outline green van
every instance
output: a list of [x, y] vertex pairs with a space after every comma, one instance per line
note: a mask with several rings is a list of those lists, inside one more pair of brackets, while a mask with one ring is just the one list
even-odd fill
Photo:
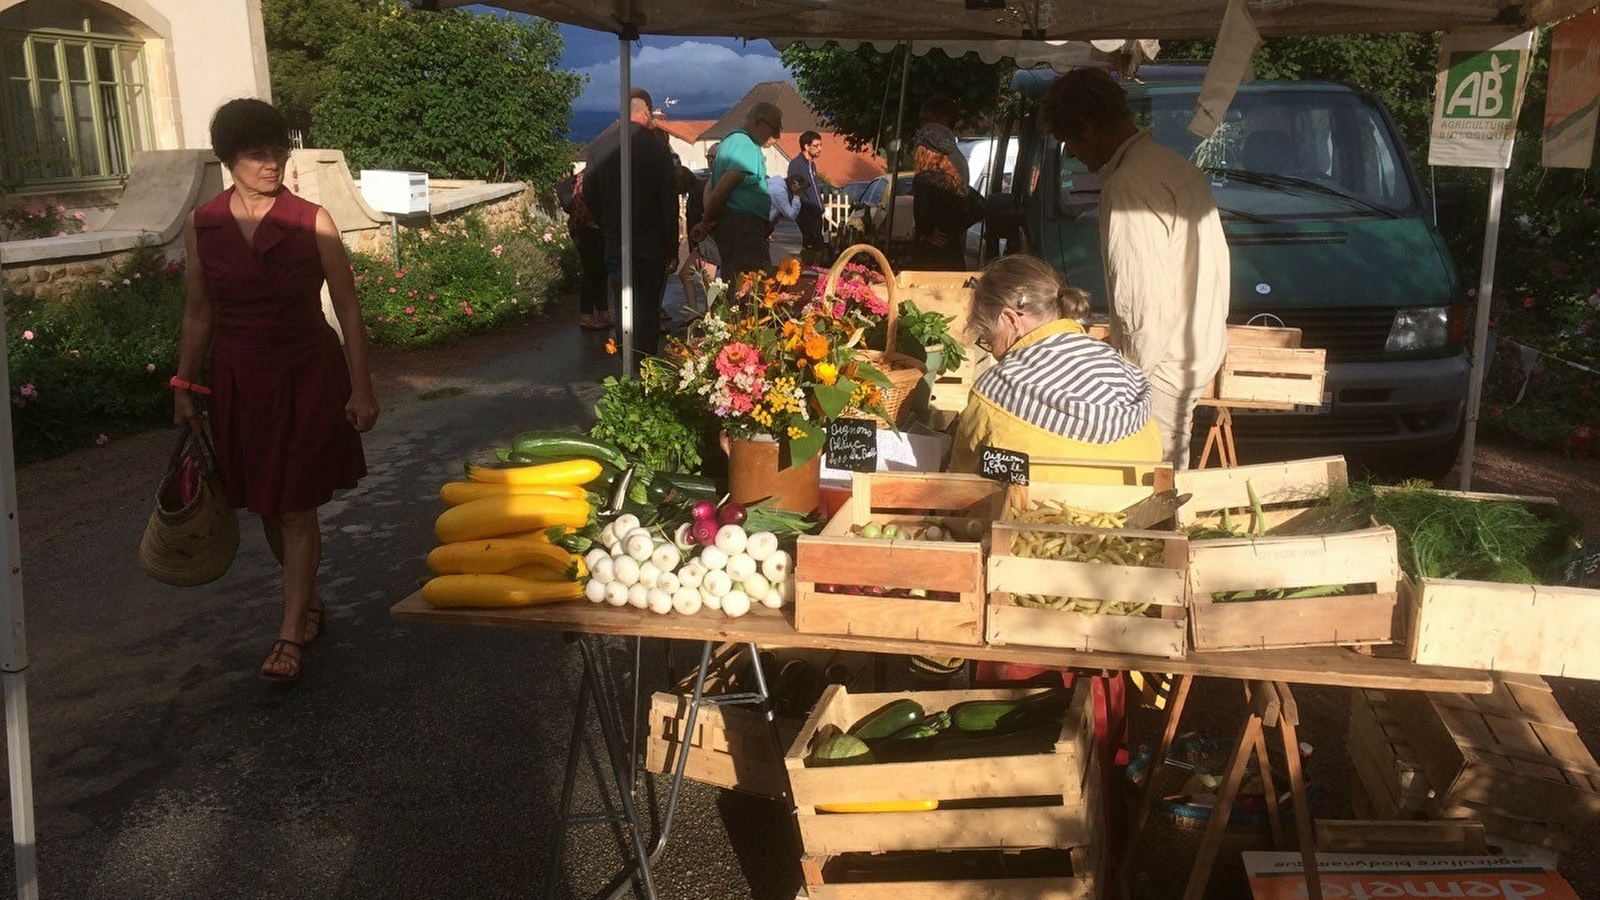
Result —
[[[1425, 193], [1390, 115], [1376, 96], [1346, 84], [1331, 82], [1253, 81], [1241, 85], [1220, 127], [1203, 142], [1188, 131], [1201, 83], [1193, 79], [1126, 84], [1137, 121], [1159, 141], [1208, 170], [1232, 254], [1231, 323], [1293, 326], [1303, 330], [1303, 346], [1327, 349], [1328, 377], [1322, 404], [1291, 413], [1236, 412], [1233, 426], [1242, 453], [1283, 458], [1328, 453], [1381, 456], [1416, 474], [1435, 475], [1448, 471], [1460, 440], [1469, 371], [1465, 343], [1471, 312]], [[1013, 233], [1008, 249], [1024, 248], [1046, 259], [1105, 306], [1098, 226], [1099, 179], [1066, 154], [1029, 111], [1020, 122], [1021, 151], [1012, 195], [991, 198], [991, 222]], [[1032, 111], [1055, 75], [1048, 70], [1023, 70], [1013, 82]]]

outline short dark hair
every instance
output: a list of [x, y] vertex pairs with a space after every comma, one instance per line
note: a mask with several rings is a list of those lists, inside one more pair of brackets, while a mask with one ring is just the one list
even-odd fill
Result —
[[214, 154], [226, 165], [231, 166], [242, 153], [259, 149], [286, 149], [291, 147], [287, 123], [282, 113], [269, 103], [255, 98], [238, 98], [225, 103], [215, 111], [210, 124], [210, 136]]
[[1042, 124], [1055, 135], [1081, 135], [1089, 125], [1108, 126], [1132, 120], [1132, 113], [1127, 104], [1126, 92], [1106, 71], [1092, 68], [1079, 68], [1070, 71], [1055, 80], [1050, 86], [1041, 102], [1040, 115]]
[[821, 139], [821, 135], [817, 132], [813, 130], [807, 130], [800, 135], [799, 142], [799, 146], [803, 147]]
[[630, 91], [630, 99], [642, 101], [649, 109], [653, 110], [654, 106], [652, 98], [648, 91], [640, 87], [635, 86]]

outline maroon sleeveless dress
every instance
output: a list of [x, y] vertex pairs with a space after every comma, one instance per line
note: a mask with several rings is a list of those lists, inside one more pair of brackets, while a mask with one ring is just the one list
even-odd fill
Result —
[[338, 337], [323, 315], [320, 294], [324, 276], [314, 226], [319, 208], [283, 189], [255, 232], [252, 248], [229, 209], [232, 187], [194, 211], [199, 261], [213, 307], [209, 415], [221, 475], [232, 504], [266, 516], [313, 509], [328, 501], [335, 490], [352, 488], [367, 472], [359, 434], [345, 418], [344, 407], [351, 395], [351, 379]]

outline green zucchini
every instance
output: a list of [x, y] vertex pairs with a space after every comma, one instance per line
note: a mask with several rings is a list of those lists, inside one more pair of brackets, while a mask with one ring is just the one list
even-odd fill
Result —
[[716, 483], [710, 478], [706, 476], [686, 473], [665, 472], [659, 473], [659, 477], [664, 478], [681, 492], [714, 496], [718, 494]]
[[1011, 700], [975, 700], [953, 704], [947, 711], [951, 717], [953, 729], [960, 732], [974, 733], [989, 732], [995, 729], [1002, 717], [1017, 710], [1020, 705], [1019, 701]]
[[1003, 733], [994, 732], [966, 734], [952, 730], [930, 739], [912, 742], [895, 742], [896, 746], [927, 747], [926, 752], [918, 753], [920, 759], [959, 759], [1046, 753], [1051, 751], [1060, 733], [1059, 724], [1046, 722], [1024, 729]]
[[698, 476], [673, 473], [657, 473], [649, 481], [648, 490], [649, 502], [658, 505], [671, 502], [694, 501], [704, 499], [715, 500], [718, 496], [714, 483], [709, 479]]
[[593, 459], [620, 469], [626, 468], [629, 464], [627, 457], [613, 445], [584, 435], [557, 431], [528, 431], [517, 435], [512, 444], [512, 451], [542, 460], [563, 457], [583, 457]]
[[868, 742], [887, 738], [905, 729], [918, 724], [927, 716], [920, 703], [910, 699], [898, 699], [883, 706], [863, 717], [851, 726], [848, 733], [863, 741]]

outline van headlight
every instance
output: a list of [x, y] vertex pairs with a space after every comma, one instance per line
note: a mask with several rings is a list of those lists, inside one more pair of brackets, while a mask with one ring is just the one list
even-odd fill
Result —
[[1446, 347], [1449, 341], [1449, 307], [1439, 307], [1401, 309], [1396, 312], [1385, 346], [1386, 352], [1401, 352], [1425, 350]]

